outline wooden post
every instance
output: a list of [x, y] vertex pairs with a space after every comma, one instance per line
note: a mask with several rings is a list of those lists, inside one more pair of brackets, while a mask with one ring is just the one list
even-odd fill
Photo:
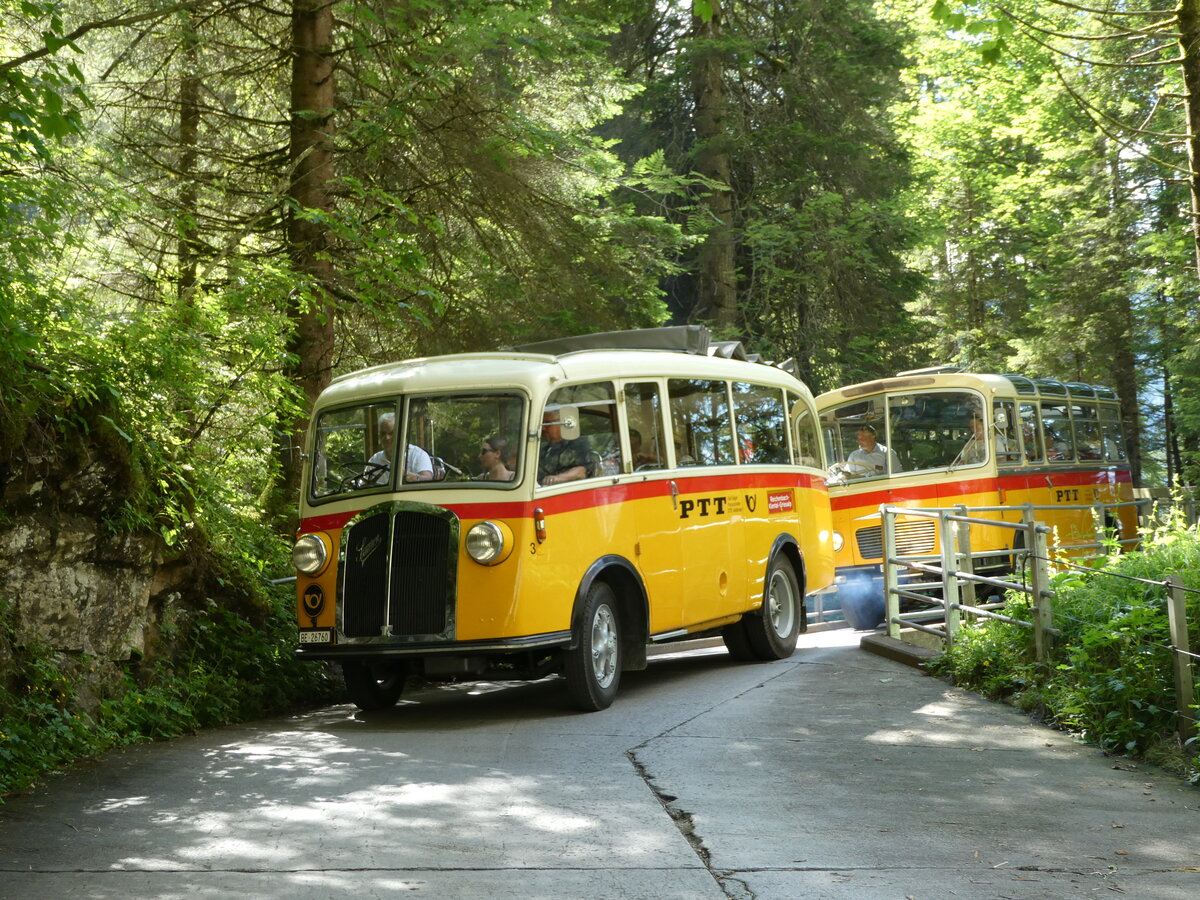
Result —
[[1181, 742], [1186, 742], [1192, 737], [1196, 724], [1196, 713], [1193, 707], [1195, 699], [1195, 685], [1187, 627], [1185, 593], [1178, 575], [1170, 574], [1164, 583], [1168, 590], [1167, 603], [1176, 693], [1177, 698], [1178, 732]]
[[1030, 566], [1030, 590], [1033, 598], [1035, 647], [1036, 659], [1039, 668], [1044, 668], [1048, 657], [1048, 632], [1052, 627], [1052, 614], [1048, 592], [1049, 580], [1047, 558], [1047, 541], [1045, 532], [1036, 522], [1032, 521], [1026, 526], [1027, 544], [1031, 549]]
[[[1024, 535], [1024, 558], [1021, 562], [1021, 582], [1026, 585], [1032, 569], [1032, 556], [1034, 552], [1033, 530], [1036, 526], [1035, 511], [1032, 504], [1027, 502], [1021, 506], [1023, 531], [1019, 532]], [[1014, 552], [1014, 569], [1017, 562], [1017, 554]]]
[[900, 640], [899, 598], [895, 591], [898, 586], [898, 567], [891, 563], [896, 554], [895, 529], [895, 514], [887, 505], [880, 505], [880, 513], [883, 549], [883, 566], [885, 601], [885, 614], [889, 637]]

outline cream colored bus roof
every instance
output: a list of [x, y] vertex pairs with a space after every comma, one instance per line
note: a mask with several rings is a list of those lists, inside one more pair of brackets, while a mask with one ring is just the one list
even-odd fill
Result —
[[823, 393], [815, 399], [820, 409], [858, 398], [886, 392], [951, 388], [972, 388], [990, 395], [999, 394], [1004, 396], [1083, 399], [1116, 402], [1118, 397], [1111, 389], [1101, 386], [1078, 383], [1065, 383], [1050, 379], [1033, 379], [1013, 374], [988, 374], [974, 373], [951, 367], [934, 367], [927, 369], [904, 372], [894, 377], [853, 385]]
[[723, 379], [779, 386], [811, 398], [811, 394], [803, 383], [781, 369], [760, 363], [658, 350], [579, 350], [555, 356], [514, 350], [420, 358], [372, 367], [336, 378], [320, 397], [320, 406], [406, 393], [436, 393], [466, 390], [522, 388], [536, 394], [559, 383], [596, 380], [671, 377]]

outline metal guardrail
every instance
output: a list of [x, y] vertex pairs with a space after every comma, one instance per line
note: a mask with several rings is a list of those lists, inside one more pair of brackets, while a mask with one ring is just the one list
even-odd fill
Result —
[[[1034, 518], [1038, 509], [1063, 509], [1027, 504], [1015, 507], [941, 508], [884, 506], [880, 507], [884, 549], [883, 557], [886, 621], [889, 636], [899, 640], [902, 626], [935, 635], [949, 646], [961, 625], [963, 617], [990, 618], [1033, 629], [1036, 660], [1042, 669], [1047, 665], [1050, 640], [1059, 633], [1053, 626], [1050, 567], [1087, 568], [1067, 562], [1051, 561], [1051, 549], [1086, 549], [1105, 546], [1104, 542], [1049, 545], [1048, 539], [1054, 530]], [[1176, 575], [1169, 575], [1163, 582], [1145, 581], [1166, 589], [1180, 738], [1186, 741], [1197, 727], [1196, 713], [1191, 703], [1195, 693], [1194, 662], [1198, 657], [1190, 651], [1185, 608], [1185, 589]], [[974, 553], [971, 548], [971, 526], [1007, 529], [1024, 533], [1024, 548], [1007, 552], [1013, 559], [1013, 571], [1023, 570], [1028, 578], [1018, 581], [975, 574], [974, 560], [999, 556], [995, 550]], [[899, 516], [938, 519], [940, 546], [938, 554], [897, 555], [895, 525]], [[977, 603], [976, 588], [981, 585], [1026, 594], [1032, 598], [1033, 621], [1018, 619], [996, 611], [1005, 607], [1003, 602]], [[1022, 517], [1019, 522], [980, 518], [975, 513], [1016, 512]], [[1145, 499], [1119, 504], [1097, 504], [1097, 533], [1104, 525], [1103, 508], [1146, 504]], [[932, 581], [900, 583], [901, 570], [932, 576]], [[901, 598], [923, 603], [926, 608], [903, 612], [900, 608]], [[928, 624], [931, 612], [940, 612], [941, 626]]]

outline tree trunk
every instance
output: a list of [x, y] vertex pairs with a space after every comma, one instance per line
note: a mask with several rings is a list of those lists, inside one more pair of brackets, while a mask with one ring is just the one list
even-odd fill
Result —
[[1181, 64], [1185, 96], [1187, 145], [1189, 165], [1189, 183], [1191, 203], [1191, 230], [1194, 246], [1196, 267], [1200, 273], [1200, 0], [1180, 0], [1176, 12], [1179, 27]]
[[1179, 485], [1178, 474], [1180, 466], [1178, 442], [1176, 436], [1173, 402], [1173, 378], [1169, 364], [1170, 352], [1164, 342], [1161, 365], [1163, 388], [1163, 422], [1164, 448], [1166, 467], [1166, 486], [1173, 491]]
[[288, 348], [292, 356], [290, 376], [307, 398], [307, 408], [285, 427], [281, 457], [286, 494], [292, 498], [299, 486], [302, 447], [312, 402], [330, 381], [333, 356], [334, 312], [327, 286], [332, 283], [333, 268], [329, 258], [330, 234], [323, 216], [306, 215], [304, 211], [327, 212], [333, 211], [332, 184], [334, 176], [332, 145], [334, 94], [334, 73], [332, 52], [333, 0], [292, 0], [292, 57], [289, 213], [287, 235], [290, 257], [296, 271], [304, 278], [304, 285], [290, 295], [288, 312], [294, 328]]
[[[1109, 337], [1110, 346], [1114, 348], [1112, 363], [1113, 387], [1118, 393], [1124, 430], [1128, 443], [1127, 450], [1133, 484], [1141, 484], [1142, 436], [1137, 356], [1134, 347], [1137, 336], [1136, 313], [1131, 295], [1123, 291], [1116, 303], [1116, 316], [1106, 318], [1112, 330]], [[1124, 201], [1121, 162], [1121, 146], [1114, 141], [1103, 139], [1101, 145], [1106, 158], [1109, 184], [1109, 217], [1119, 222]], [[1112, 277], [1119, 282], [1120, 272], [1113, 272]]]
[[714, 44], [721, 36], [722, 7], [719, 0], [711, 0], [711, 17], [706, 21], [693, 10], [694, 34], [697, 46], [693, 59], [692, 87], [695, 104], [695, 130], [696, 136], [695, 171], [719, 183], [702, 201], [708, 215], [708, 234], [698, 254], [697, 300], [691, 317], [692, 321], [709, 321], [725, 332], [733, 330], [737, 323], [737, 304], [733, 196], [731, 188], [731, 163], [725, 123], [726, 99], [723, 77], [724, 55]]
[[200, 82], [198, 52], [198, 37], [192, 29], [190, 13], [184, 12], [186, 25], [183, 36], [183, 53], [184, 67], [180, 82], [179, 105], [179, 139], [180, 145], [179, 168], [181, 183], [177, 224], [178, 244], [177, 248], [178, 268], [177, 294], [181, 304], [190, 305], [197, 279], [198, 255], [198, 211], [199, 183], [194, 171], [198, 160], [198, 141], [201, 116], [199, 101]]

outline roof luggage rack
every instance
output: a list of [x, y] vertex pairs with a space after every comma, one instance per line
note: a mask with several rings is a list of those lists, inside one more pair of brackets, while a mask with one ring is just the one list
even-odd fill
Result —
[[556, 355], [587, 350], [632, 349], [641, 350], [663, 350], [709, 356], [710, 335], [706, 327], [698, 325], [685, 325], [633, 330], [605, 332], [558, 338], [520, 345], [510, 348], [518, 351]]
[[741, 341], [713, 341], [707, 327], [700, 325], [683, 325], [631, 330], [594, 333], [553, 339], [514, 346], [508, 349], [524, 352], [558, 355], [589, 350], [655, 350], [677, 352], [760, 363], [777, 367], [795, 376], [798, 372], [798, 366], [793, 358], [776, 364], [762, 360], [757, 354], [747, 353]]

